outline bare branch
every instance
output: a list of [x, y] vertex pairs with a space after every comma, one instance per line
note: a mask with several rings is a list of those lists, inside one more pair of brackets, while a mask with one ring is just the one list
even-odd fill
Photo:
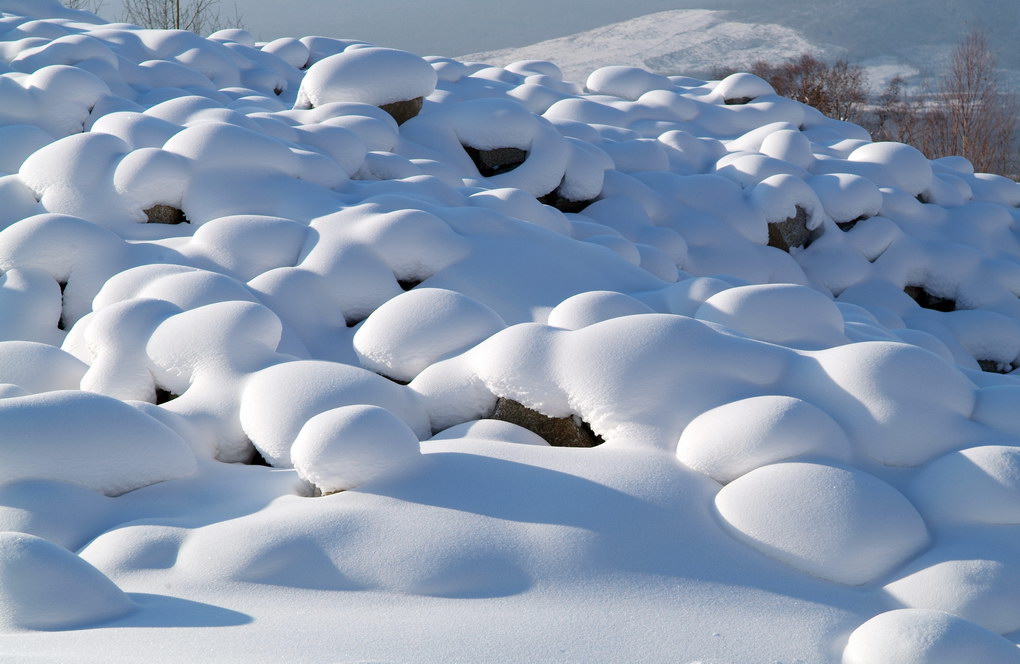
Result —
[[[225, 27], [226, 23], [220, 15], [220, 0], [124, 0], [124, 20], [147, 28], [160, 29], [179, 29], [191, 31], [200, 34], [209, 34]], [[240, 16], [235, 3], [235, 27], [239, 27]]]
[[64, 0], [65, 6], [71, 9], [82, 10], [95, 14], [99, 12], [105, 4], [105, 0]]

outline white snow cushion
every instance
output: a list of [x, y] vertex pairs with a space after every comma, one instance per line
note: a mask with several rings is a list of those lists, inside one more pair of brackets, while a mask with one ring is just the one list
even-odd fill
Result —
[[783, 463], [758, 468], [725, 486], [716, 496], [715, 505], [725, 523], [736, 537], [762, 553], [802, 571], [837, 583], [859, 585], [871, 582], [902, 564], [927, 544], [929, 538], [923, 520], [907, 499], [893, 487], [865, 472], [855, 469], [808, 463]]

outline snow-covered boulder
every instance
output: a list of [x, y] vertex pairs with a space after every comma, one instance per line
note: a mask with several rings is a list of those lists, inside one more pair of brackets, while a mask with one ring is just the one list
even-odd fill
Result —
[[307, 421], [298, 434], [291, 449], [291, 459], [297, 473], [324, 494], [351, 489], [385, 473], [393, 472], [407, 466], [420, 456], [418, 440], [414, 432], [401, 420], [385, 409], [376, 406], [354, 405], [337, 408], [318, 414]]
[[761, 552], [802, 571], [837, 583], [859, 585], [875, 581], [902, 564], [926, 545], [929, 538], [924, 522], [909, 501], [894, 488], [871, 475], [852, 468], [806, 463], [780, 463], [759, 468], [726, 485], [716, 497], [715, 505], [725, 524], [736, 537]]
[[110, 579], [76, 555], [42, 538], [21, 533], [0, 532], [0, 629], [60, 630], [77, 628], [122, 617], [134, 610], [135, 605]]
[[964, 662], [971, 664], [1014, 664], [1020, 661], [1020, 650], [1008, 640], [965, 619], [939, 611], [920, 609], [901, 609], [880, 614], [859, 627], [851, 634], [842, 659], [842, 664], [957, 664]]

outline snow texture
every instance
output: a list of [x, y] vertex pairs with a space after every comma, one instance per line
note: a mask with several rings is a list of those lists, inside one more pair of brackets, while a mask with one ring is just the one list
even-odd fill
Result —
[[[295, 642], [309, 661], [614, 661], [839, 662], [1016, 662], [1020, 503], [1020, 185], [955, 157], [930, 161], [909, 145], [872, 142], [861, 127], [829, 119], [746, 73], [715, 81], [653, 74], [624, 59], [577, 75], [539, 55], [502, 66], [418, 55], [354, 40], [312, 36], [261, 42], [244, 30], [225, 29], [209, 37], [110, 23], [49, 0], [0, 0], [0, 650], [15, 661], [196, 661], [227, 649], [249, 662], [293, 660]], [[597, 447], [561, 449], [541, 436], [550, 417]], [[702, 9], [689, 15], [719, 40], [737, 28]], [[505, 422], [500, 400], [517, 402], [527, 421]], [[791, 37], [774, 25], [761, 39]]]

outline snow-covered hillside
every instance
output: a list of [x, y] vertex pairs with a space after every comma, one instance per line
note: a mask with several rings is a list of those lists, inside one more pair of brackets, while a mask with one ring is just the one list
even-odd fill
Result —
[[1020, 236], [1020, 183], [974, 171], [962, 157], [930, 161], [908, 145], [871, 142], [862, 128], [826, 118], [746, 73], [711, 82], [612, 65], [573, 82], [551, 61], [530, 59], [495, 68], [317, 36], [258, 43], [243, 30], [197, 35], [108, 24], [48, 0], [0, 0], [0, 660], [7, 662], [632, 662], [909, 664], [1020, 663]]
[[758, 61], [781, 62], [795, 54], [810, 53], [822, 58], [837, 59], [845, 54], [844, 49], [828, 44], [813, 42], [797, 31], [778, 24], [758, 24], [739, 22], [737, 12], [701, 10], [672, 10], [652, 14], [527, 46], [462, 55], [463, 60], [502, 64], [529, 59], [548, 59], [556, 62], [566, 76], [582, 80], [596, 68], [613, 65], [635, 66], [666, 74], [712, 72]]
[[[856, 35], [876, 33], [870, 16], [841, 17], [849, 3], [840, 8], [813, 7], [812, 13], [825, 14], [827, 30], [802, 16], [776, 10], [775, 3], [761, 3], [760, 9], [742, 7], [724, 10], [682, 9], [663, 11], [532, 44], [460, 55], [460, 59], [502, 65], [525, 59], [548, 59], [557, 62], [566, 77], [584, 78], [591, 70], [608, 65], [636, 66], [667, 75], [680, 74], [706, 76], [759, 62], [781, 63], [806, 52], [828, 62], [844, 57], [863, 68], [868, 85], [877, 92], [896, 75], [917, 86], [938, 75], [955, 43], [962, 37], [958, 25], [979, 25], [971, 18], [960, 18], [959, 23], [944, 25], [937, 22], [932, 31], [918, 33], [913, 30], [862, 47]], [[995, 31], [987, 33], [1003, 68], [999, 72], [1006, 86], [1020, 89], [1020, 62]], [[846, 31], [833, 32], [831, 25], [847, 25]], [[902, 25], [889, 19], [884, 31]]]

